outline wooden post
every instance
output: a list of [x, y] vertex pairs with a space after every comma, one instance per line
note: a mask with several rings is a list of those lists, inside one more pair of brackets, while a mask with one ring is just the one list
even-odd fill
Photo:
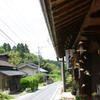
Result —
[[65, 73], [64, 62], [64, 58], [63, 56], [61, 65], [62, 71], [62, 75], [63, 87], [63, 91], [66, 92], [65, 81]]

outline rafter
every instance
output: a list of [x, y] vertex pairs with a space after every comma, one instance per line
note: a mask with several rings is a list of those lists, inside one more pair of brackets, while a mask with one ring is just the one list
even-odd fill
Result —
[[80, 14], [84, 13], [84, 11], [88, 11], [88, 7], [86, 5], [86, 7], [81, 9], [76, 12], [72, 12], [74, 13], [68, 15], [68, 16], [63, 17], [63, 18], [56, 22], [55, 21], [55, 26], [59, 26], [58, 25], [60, 26], [60, 24], [66, 22], [64, 21], [74, 17], [75, 16], [79, 15]]
[[85, 0], [81, 1], [83, 0], [74, 0], [74, 1], [64, 5], [65, 6], [61, 7], [58, 9], [54, 11], [53, 10], [53, 15], [54, 17], [64, 12], [69, 10], [70, 9], [74, 8], [75, 7], [79, 4], [81, 4], [85, 3], [85, 4], [90, 2], [88, 1], [92, 1], [90, 0], [86, 1], [88, 0], [84, 1]]
[[58, 26], [56, 26], [56, 29], [60, 30], [60, 29], [73, 23], [76, 21], [83, 19], [85, 17], [84, 14], [85, 16], [87, 12], [85, 12], [81, 14], [72, 18], [73, 19], [70, 19], [62, 23]]
[[67, 27], [71, 26], [73, 23], [82, 22], [83, 22], [84, 16], [83, 18], [79, 18], [81, 19], [76, 20], [72, 23], [71, 24], [67, 24], [59, 29], [58, 27], [56, 30], [57, 31], [58, 31], [62, 30], [66, 28], [67, 30]]
[[72, 13], [74, 11], [75, 12], [80, 9], [84, 8], [84, 6], [88, 6], [89, 5], [89, 1], [88, 3], [86, 2], [83, 3], [79, 5], [74, 5], [76, 6], [71, 8], [71, 9], [64, 11], [66, 12], [59, 13], [59, 15], [55, 16], [54, 15], [54, 20], [55, 22], [61, 19], [65, 16]]
[[59, 8], [60, 7], [61, 7], [65, 4], [73, 1], [71, 0], [56, 0], [59, 2], [56, 2], [52, 3], [52, 8], [51, 8], [53, 11]]

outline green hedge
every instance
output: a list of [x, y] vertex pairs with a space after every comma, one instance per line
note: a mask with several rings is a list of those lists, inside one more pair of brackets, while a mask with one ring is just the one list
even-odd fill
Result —
[[38, 73], [32, 76], [29, 76], [22, 78], [20, 82], [21, 86], [21, 88], [23, 91], [27, 88], [29, 88], [33, 91], [34, 91], [38, 88], [38, 84], [41, 83], [43, 83], [45, 75], [46, 74], [40, 73]]
[[39, 81], [39, 83], [43, 83], [45, 79], [45, 74], [43, 73], [38, 73], [32, 76], [36, 77]]
[[32, 91], [34, 91], [38, 88], [38, 84], [39, 82], [37, 78], [38, 77], [31, 76], [27, 76], [29, 77], [22, 78], [20, 82], [21, 86], [21, 88], [23, 91], [27, 88], [31, 88]]

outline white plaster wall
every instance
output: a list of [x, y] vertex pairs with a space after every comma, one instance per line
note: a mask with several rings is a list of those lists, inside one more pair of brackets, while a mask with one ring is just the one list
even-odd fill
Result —
[[28, 73], [28, 75], [33, 75], [39, 70], [37, 68], [35, 69], [28, 67], [25, 66], [25, 67], [18, 69], [21, 71]]

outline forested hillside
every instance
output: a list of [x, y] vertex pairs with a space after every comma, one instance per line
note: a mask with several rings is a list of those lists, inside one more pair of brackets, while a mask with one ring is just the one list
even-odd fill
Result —
[[[36, 56], [33, 52], [32, 54], [29, 49], [27, 44], [19, 43], [18, 42], [17, 46], [13, 46], [12, 49], [9, 43], [5, 43], [1, 46], [0, 47], [0, 54], [5, 53], [7, 53], [10, 57], [9, 61], [10, 63], [15, 65], [16, 66], [22, 63], [27, 62], [31, 62], [37, 64], [38, 64], [38, 59], [37, 54]], [[47, 60], [43, 59], [41, 55], [40, 60], [41, 67], [47, 70], [48, 70], [49, 73], [60, 73], [60, 66], [58, 62], [57, 61]]]

